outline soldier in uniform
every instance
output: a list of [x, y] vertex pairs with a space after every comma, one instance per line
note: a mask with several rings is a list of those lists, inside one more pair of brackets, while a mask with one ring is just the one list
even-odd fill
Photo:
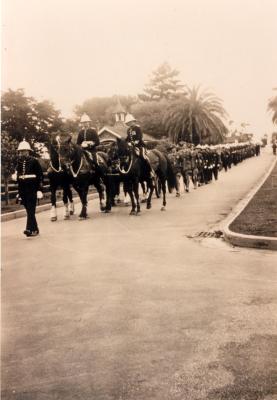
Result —
[[152, 168], [149, 160], [146, 154], [145, 146], [146, 148], [146, 146], [143, 140], [143, 136], [142, 131], [136, 120], [131, 114], [127, 114], [125, 119], [125, 123], [128, 127], [126, 140], [127, 142], [132, 144], [139, 149], [139, 155], [144, 162], [149, 168], [149, 171], [152, 178], [154, 178], [155, 174]]
[[100, 143], [99, 137], [97, 133], [96, 129], [91, 127], [91, 120], [87, 114], [83, 114], [80, 121], [82, 128], [79, 133], [77, 139], [77, 144], [81, 146], [87, 153], [92, 160], [94, 161], [95, 165], [98, 165], [97, 160], [96, 152], [96, 148]]
[[23, 233], [28, 237], [39, 235], [39, 231], [35, 215], [37, 200], [43, 197], [41, 189], [42, 189], [43, 175], [42, 169], [37, 159], [31, 156], [31, 147], [27, 141], [24, 140], [18, 144], [18, 161], [15, 174], [13, 174], [13, 179], [18, 181], [18, 185], [19, 197], [21, 198], [21, 202], [25, 207], [27, 214], [27, 220], [26, 229]]

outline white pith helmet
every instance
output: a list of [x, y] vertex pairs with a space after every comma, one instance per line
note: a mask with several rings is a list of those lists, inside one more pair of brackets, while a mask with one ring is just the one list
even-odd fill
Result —
[[24, 140], [19, 143], [18, 148], [17, 150], [19, 151], [23, 150], [27, 150], [31, 151], [31, 148], [29, 143], [24, 139]]
[[135, 122], [136, 120], [134, 116], [130, 114], [127, 114], [125, 118], [125, 124], [127, 124], [131, 122]]
[[80, 123], [82, 123], [91, 122], [91, 121], [90, 117], [86, 114], [84, 114], [81, 116]]

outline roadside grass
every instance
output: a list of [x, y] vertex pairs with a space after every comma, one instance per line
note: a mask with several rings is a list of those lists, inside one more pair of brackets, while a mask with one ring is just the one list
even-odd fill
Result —
[[230, 230], [237, 233], [252, 235], [273, 237], [277, 237], [277, 162], [270, 175], [262, 186], [239, 216], [234, 220], [230, 226]]

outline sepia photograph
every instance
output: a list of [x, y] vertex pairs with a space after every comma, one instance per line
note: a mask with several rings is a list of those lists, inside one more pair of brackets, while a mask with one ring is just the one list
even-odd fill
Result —
[[1, 6], [1, 283], [1, 400], [277, 400], [277, 0], [2, 0]]

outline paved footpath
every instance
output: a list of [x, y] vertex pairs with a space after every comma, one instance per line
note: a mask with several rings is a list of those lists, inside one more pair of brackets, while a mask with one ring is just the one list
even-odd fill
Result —
[[90, 220], [78, 221], [76, 216], [69, 221], [62, 221], [62, 209], [58, 210], [61, 219], [51, 224], [48, 211], [38, 215], [41, 237], [28, 239], [23, 236], [25, 218], [2, 223], [3, 253], [2, 290], [2, 399], [27, 400], [167, 400], [276, 399], [277, 349], [277, 253], [261, 250], [233, 248], [219, 239], [200, 240], [187, 238], [199, 232], [212, 230], [263, 175], [272, 161], [272, 156], [264, 149], [260, 157], [252, 158], [233, 168], [227, 173], [221, 172], [219, 180], [178, 198], [170, 194], [166, 213], [160, 211], [161, 200], [154, 200], [153, 209], [147, 212], [144, 207], [141, 216], [128, 216], [129, 208], [118, 207], [109, 215], [99, 213], [96, 200], [89, 204]]

